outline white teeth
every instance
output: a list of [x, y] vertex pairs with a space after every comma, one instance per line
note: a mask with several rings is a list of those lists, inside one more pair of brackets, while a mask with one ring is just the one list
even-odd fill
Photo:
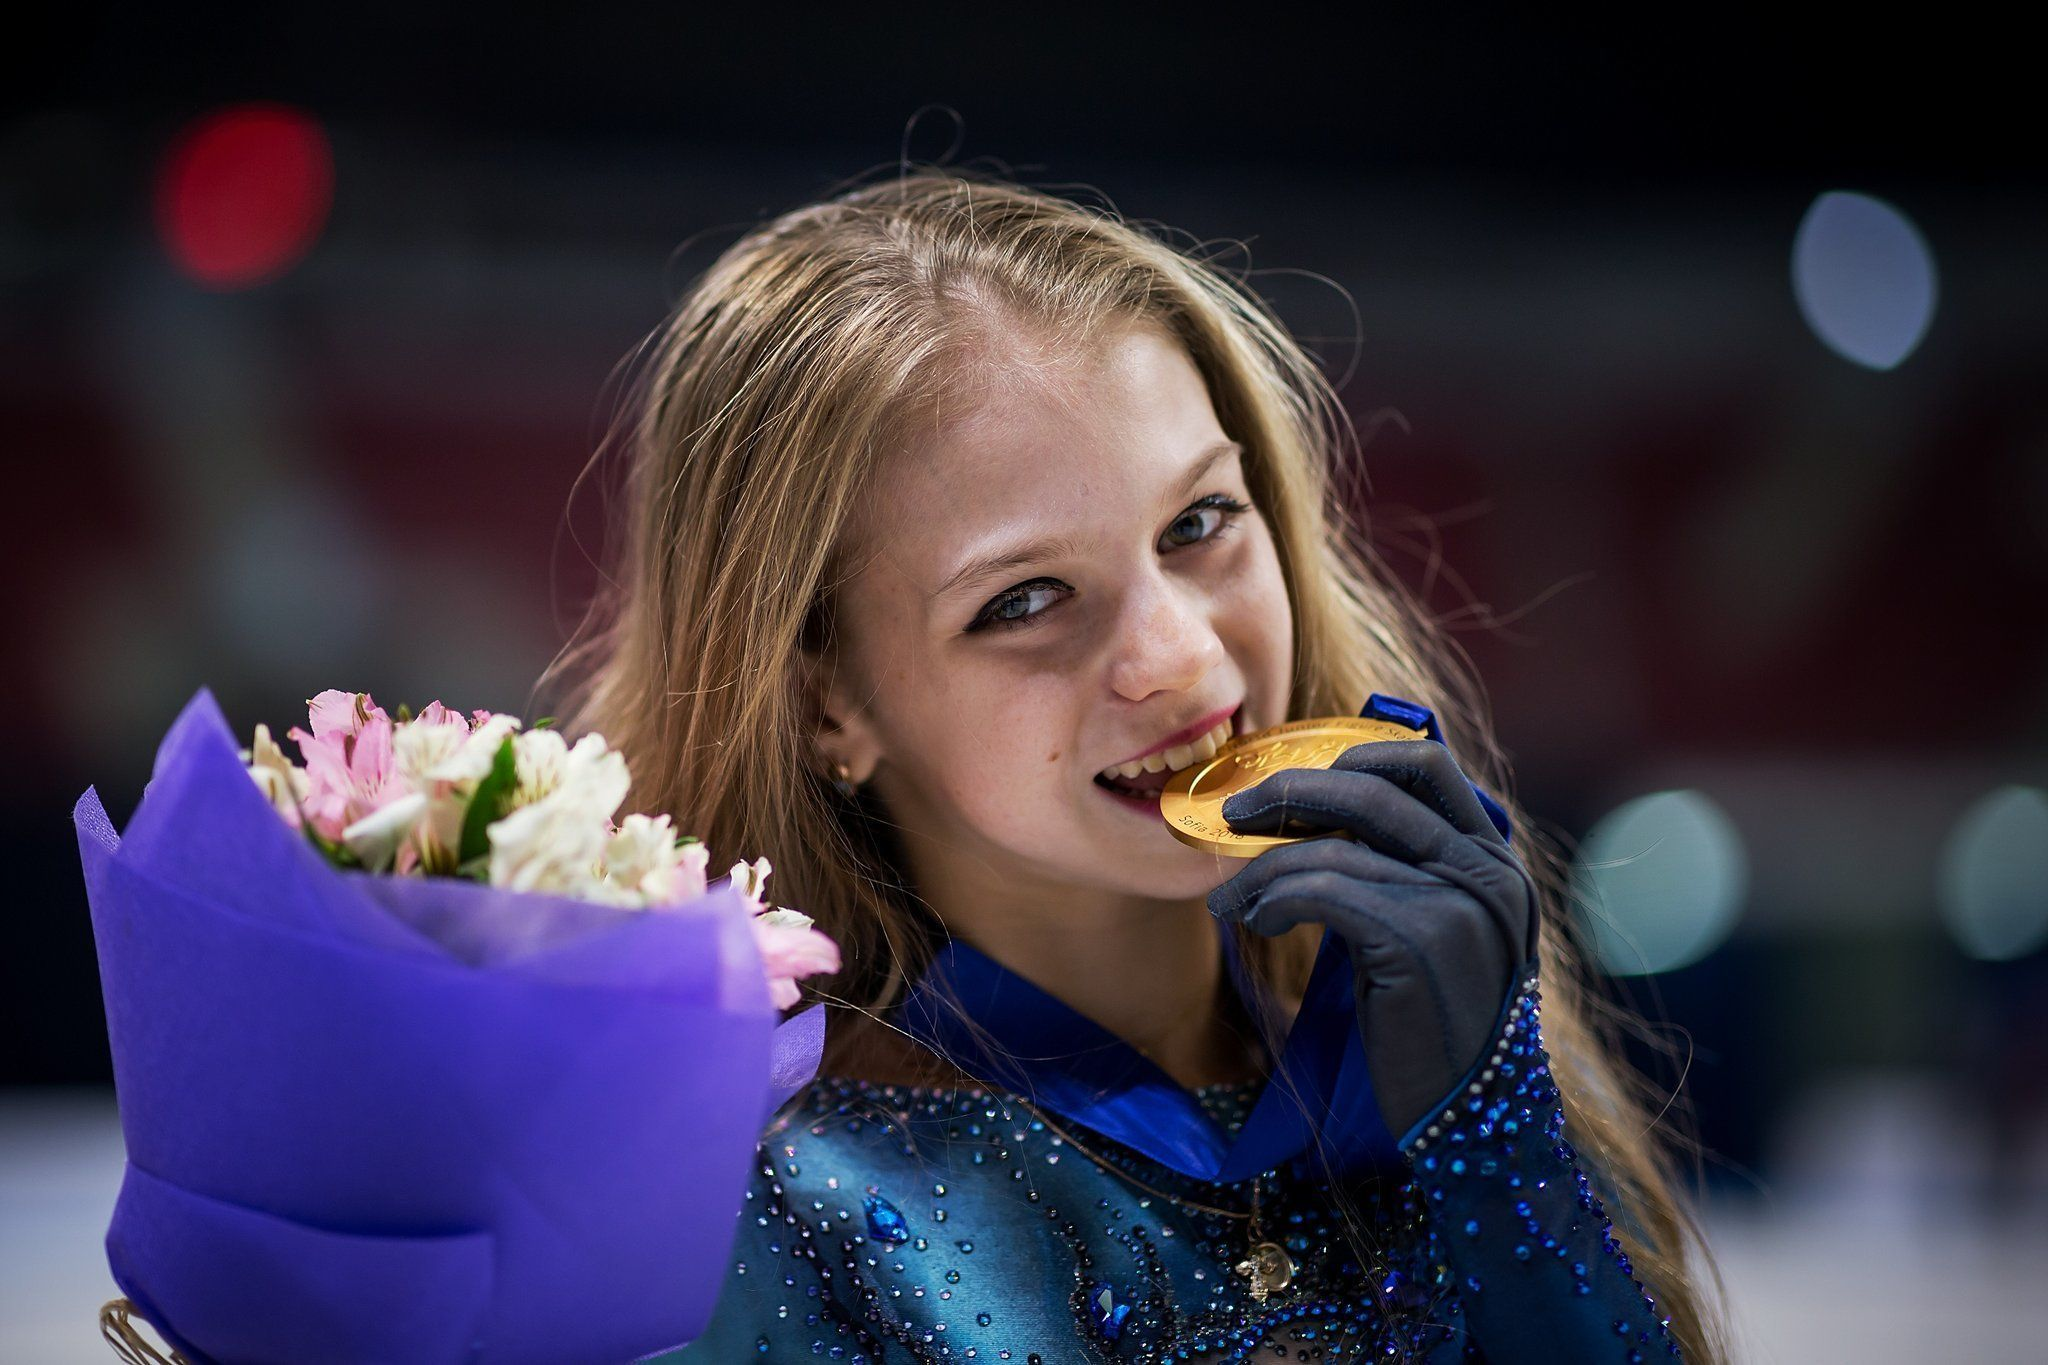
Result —
[[1177, 771], [1211, 756], [1233, 737], [1232, 721], [1227, 717], [1223, 722], [1190, 744], [1181, 745], [1103, 770], [1100, 776], [1133, 779], [1145, 772]]

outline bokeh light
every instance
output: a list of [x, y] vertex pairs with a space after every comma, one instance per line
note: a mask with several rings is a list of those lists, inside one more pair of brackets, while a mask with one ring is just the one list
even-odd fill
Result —
[[332, 200], [334, 169], [328, 138], [318, 122], [300, 110], [274, 103], [250, 103], [217, 110], [186, 126], [167, 148], [158, 166], [154, 200], [156, 225], [170, 257], [191, 279], [214, 290], [244, 289], [277, 279], [308, 252], [326, 223]]
[[1698, 791], [1676, 790], [1649, 794], [1627, 802], [1597, 822], [1579, 846], [1572, 870], [1575, 898], [1586, 915], [1592, 948], [1605, 970], [1614, 975], [1643, 975], [1673, 970], [1702, 959], [1726, 938], [1739, 918], [1748, 887], [1748, 863], [1739, 832], [1719, 806]]
[[2018, 958], [2048, 945], [2048, 797], [2038, 788], [2010, 785], [1998, 788], [1974, 804], [1956, 824], [1944, 846], [1938, 870], [1937, 907], [1962, 950], [1976, 958], [1995, 961]]
[[1936, 304], [1936, 273], [1932, 254], [1922, 235], [1900, 209], [1869, 195], [1834, 190], [1819, 196], [1807, 211], [1795, 235], [1792, 263], [1793, 292], [1804, 318], [1823, 343], [1846, 359], [1873, 369], [1889, 371], [1915, 350], [1931, 324]]

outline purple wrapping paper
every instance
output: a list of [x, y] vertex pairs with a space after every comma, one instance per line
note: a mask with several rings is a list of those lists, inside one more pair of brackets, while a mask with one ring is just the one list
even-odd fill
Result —
[[618, 1363], [674, 1349], [702, 1331], [720, 1288], [753, 1151], [766, 1117], [817, 1072], [824, 1012], [815, 1006], [778, 1025], [743, 900], [724, 879], [698, 900], [645, 913], [444, 879], [388, 877], [333, 868], [275, 813], [243, 768], [235, 739], [210, 692], [202, 687], [171, 726], [129, 827], [117, 836], [93, 788], [74, 807], [109, 1030], [128, 1165], [105, 1243], [114, 1280], [164, 1338], [196, 1362]]

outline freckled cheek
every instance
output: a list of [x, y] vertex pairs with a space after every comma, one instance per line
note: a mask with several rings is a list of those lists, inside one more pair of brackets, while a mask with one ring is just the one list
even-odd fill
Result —
[[982, 731], [955, 750], [962, 757], [943, 774], [948, 797], [976, 823], [995, 828], [1011, 827], [1030, 819], [1067, 780], [1064, 746], [1042, 739], [998, 742]]
[[1265, 636], [1284, 628], [1290, 614], [1288, 595], [1277, 565], [1261, 557], [1253, 557], [1240, 570], [1218, 581], [1213, 601], [1219, 627], [1248, 635]]
[[1293, 608], [1277, 556], [1269, 541], [1246, 548], [1254, 550], [1240, 571], [1230, 577], [1217, 601], [1219, 629], [1226, 635], [1233, 652], [1253, 668], [1260, 659], [1281, 682], [1291, 674], [1293, 646]]

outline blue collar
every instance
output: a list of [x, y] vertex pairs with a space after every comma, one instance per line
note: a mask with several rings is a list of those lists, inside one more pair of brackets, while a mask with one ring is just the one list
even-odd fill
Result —
[[[1320, 1128], [1334, 1174], [1398, 1160], [1398, 1148], [1379, 1115], [1356, 1022], [1351, 959], [1338, 936], [1325, 930], [1300, 1011], [1290, 1027], [1278, 1068], [1234, 1137], [1205, 1111], [1195, 1096], [1127, 1042], [962, 940], [950, 937], [895, 1012], [898, 1024], [964, 1072], [1021, 1094], [1032, 1103], [1134, 1149], [1191, 1178], [1230, 1183], [1276, 1167], [1310, 1151]], [[1227, 925], [1215, 921], [1231, 979], [1242, 1001], [1249, 995], [1245, 970]], [[938, 993], [947, 984], [971, 1018], [1010, 1056], [990, 1055]], [[1297, 1090], [1310, 1108], [1305, 1114], [1289, 1089]]]

